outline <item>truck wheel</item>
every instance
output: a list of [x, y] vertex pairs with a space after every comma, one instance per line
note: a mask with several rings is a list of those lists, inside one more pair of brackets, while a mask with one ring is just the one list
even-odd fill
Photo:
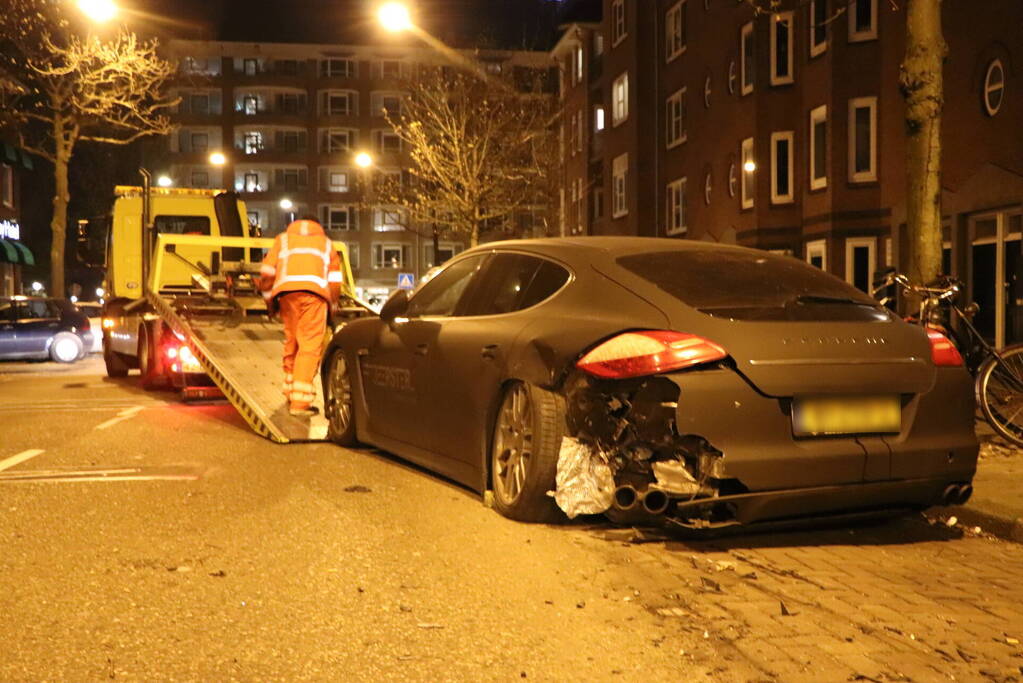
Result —
[[80, 338], [71, 333], [65, 332], [60, 332], [52, 339], [49, 349], [49, 354], [52, 360], [62, 363], [72, 363], [78, 360], [84, 354], [84, 345]]
[[152, 328], [148, 325], [144, 325], [139, 328], [138, 345], [138, 358], [140, 373], [140, 386], [146, 390], [154, 390], [158, 388], [160, 383], [156, 371], [157, 364], [155, 359], [156, 347], [153, 339]]
[[122, 355], [109, 349], [104, 343], [103, 352], [103, 357], [106, 369], [107, 376], [113, 378], [122, 378], [128, 375], [129, 368], [128, 364]]

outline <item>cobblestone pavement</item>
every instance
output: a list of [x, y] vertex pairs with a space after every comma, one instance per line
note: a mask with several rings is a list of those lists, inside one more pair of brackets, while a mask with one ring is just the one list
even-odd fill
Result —
[[[702, 636], [707, 647], [681, 655], [716, 681], [1023, 681], [1023, 588], [1023, 546], [928, 522], [920, 515], [884, 524], [736, 537], [707, 541], [657, 541], [638, 546], [632, 562], [658, 566], [666, 573], [657, 596], [643, 598], [644, 605], [667, 623]], [[629, 541], [630, 531], [604, 531], [604, 538]]]

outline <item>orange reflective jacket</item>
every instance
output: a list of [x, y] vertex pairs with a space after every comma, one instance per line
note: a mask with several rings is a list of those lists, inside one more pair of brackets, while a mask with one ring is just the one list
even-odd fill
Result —
[[285, 232], [278, 235], [272, 248], [263, 260], [260, 271], [259, 287], [265, 298], [269, 299], [290, 291], [308, 291], [320, 296], [330, 303], [338, 300], [343, 279], [338, 255], [322, 227], [314, 221], [299, 220], [290, 224]]

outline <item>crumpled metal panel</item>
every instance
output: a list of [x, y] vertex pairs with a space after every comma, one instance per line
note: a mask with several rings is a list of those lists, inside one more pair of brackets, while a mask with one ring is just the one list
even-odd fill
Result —
[[614, 476], [606, 458], [597, 450], [579, 440], [569, 437], [564, 437], [560, 449], [556, 477], [556, 490], [550, 493], [558, 505], [570, 519], [582, 514], [598, 514], [607, 511], [612, 505], [615, 488]]

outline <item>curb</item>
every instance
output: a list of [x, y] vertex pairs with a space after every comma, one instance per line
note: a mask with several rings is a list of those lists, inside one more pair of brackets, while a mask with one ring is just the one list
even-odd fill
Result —
[[952, 506], [950, 507], [932, 508], [933, 514], [938, 515], [943, 518], [954, 516], [958, 519], [958, 525], [969, 527], [979, 526], [982, 531], [1008, 541], [1023, 543], [1023, 518], [1014, 518], [1006, 515], [993, 513], [985, 510], [967, 506]]

